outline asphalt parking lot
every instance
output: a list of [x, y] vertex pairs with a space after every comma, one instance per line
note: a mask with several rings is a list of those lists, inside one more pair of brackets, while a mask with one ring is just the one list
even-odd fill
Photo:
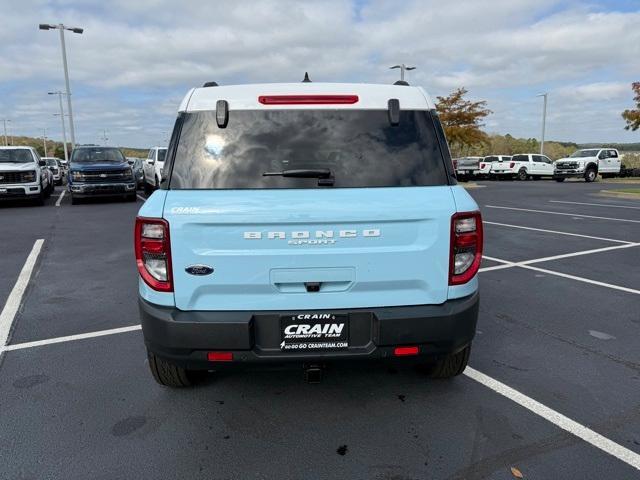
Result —
[[[524, 478], [631, 479], [640, 475], [640, 201], [599, 197], [600, 184], [541, 182], [480, 182], [481, 188], [469, 190], [481, 207], [485, 222], [485, 258], [481, 272], [481, 311], [470, 366], [463, 376], [449, 382], [429, 380], [411, 368], [345, 366], [331, 369], [320, 385], [305, 384], [300, 370], [254, 371], [216, 375], [192, 390], [169, 390], [155, 384], [148, 370], [136, 305], [137, 277], [132, 250], [133, 220], [142, 202], [107, 201], [71, 206], [69, 197], [51, 197], [44, 207], [1, 203], [0, 306], [4, 305], [0, 328], [11, 329], [0, 359], [0, 478], [210, 479], [283, 478], [326, 479], [511, 479], [520, 472]], [[14, 294], [25, 286], [19, 306]]]

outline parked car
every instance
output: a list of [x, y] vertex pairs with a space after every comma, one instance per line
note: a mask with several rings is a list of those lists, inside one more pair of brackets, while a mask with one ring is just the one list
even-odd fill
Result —
[[518, 154], [512, 156], [509, 162], [502, 162], [492, 167], [492, 173], [498, 178], [504, 177], [515, 178], [519, 180], [527, 180], [531, 178], [538, 179], [544, 176], [552, 177], [554, 174], [554, 169], [553, 162], [547, 156], [538, 154]]
[[136, 185], [138, 189], [144, 186], [144, 182], [143, 159], [139, 158], [129, 159], [129, 163], [132, 168], [134, 176], [136, 180]]
[[46, 161], [41, 159], [37, 151], [32, 147], [14, 146], [0, 147], [0, 199], [32, 199], [39, 205], [43, 205], [46, 198], [50, 196], [54, 189], [53, 175], [46, 165]]
[[60, 162], [60, 159], [53, 157], [42, 157], [52, 174], [55, 185], [61, 185], [63, 180], [64, 175], [64, 171]]
[[478, 175], [479, 171], [479, 164], [483, 157], [463, 157], [457, 159], [457, 175], [459, 180], [465, 181], [473, 178]]
[[478, 166], [478, 170], [476, 174], [476, 177], [481, 178], [489, 178], [490, 174], [491, 166], [491, 161], [486, 159], [488, 158], [487, 157], [483, 157], [479, 162]]
[[473, 198], [456, 182], [444, 133], [431, 98], [419, 87], [389, 85], [300, 83], [195, 88], [182, 100], [169, 149], [167, 178], [141, 207], [135, 224], [135, 248], [139, 278], [139, 306], [151, 373], [159, 384], [175, 387], [190, 386], [197, 370], [219, 370], [226, 366], [293, 362], [303, 365], [308, 379], [319, 379], [324, 362], [352, 359], [393, 359], [426, 363], [435, 377], [449, 378], [462, 373], [467, 363], [478, 317], [478, 269], [481, 261], [483, 237], [481, 215]]
[[483, 161], [489, 165], [489, 178], [495, 178], [495, 170], [500, 170], [503, 166], [507, 165], [511, 161], [512, 157], [507, 155], [492, 155], [485, 157]]
[[132, 170], [121, 151], [115, 147], [81, 146], [73, 150], [70, 161], [70, 169], [68, 179], [68, 190], [71, 195], [72, 205], [88, 197], [113, 196], [122, 196], [130, 201], [136, 201], [136, 183]]
[[155, 189], [159, 188], [163, 175], [163, 169], [167, 148], [159, 147], [154, 147], [149, 150], [147, 158], [144, 162], [143, 166], [144, 178], [144, 186], [145, 192], [148, 196]]
[[621, 172], [621, 162], [618, 150], [611, 148], [597, 148], [595, 149], [582, 149], [575, 152], [569, 157], [560, 159], [555, 162], [554, 179], [559, 182], [563, 182], [565, 178], [574, 177], [580, 177], [584, 178], [586, 182], [592, 182], [596, 180], [598, 173], [604, 178], [615, 176]]

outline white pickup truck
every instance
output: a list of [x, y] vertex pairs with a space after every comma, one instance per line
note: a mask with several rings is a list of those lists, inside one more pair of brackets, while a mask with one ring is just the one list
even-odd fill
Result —
[[43, 205], [45, 198], [48, 198], [55, 189], [52, 172], [47, 166], [45, 160], [41, 159], [37, 151], [33, 147], [19, 146], [0, 147], [0, 199], [33, 199], [39, 205]]
[[143, 161], [143, 174], [144, 178], [143, 181], [145, 193], [149, 196], [155, 189], [159, 188], [163, 173], [164, 164], [167, 148], [161, 147], [154, 147], [149, 150], [147, 158]]
[[554, 176], [554, 166], [552, 160], [545, 155], [535, 154], [516, 154], [511, 157], [510, 161], [504, 161], [492, 164], [491, 174], [498, 178], [503, 177], [516, 178], [520, 180], [527, 180], [531, 178], [537, 179], [544, 176]]
[[560, 159], [555, 162], [554, 179], [559, 182], [561, 182], [570, 177], [580, 177], [584, 178], [586, 182], [592, 182], [596, 180], [598, 174], [601, 174], [603, 178], [614, 176], [620, 173], [621, 165], [621, 161], [619, 153], [616, 149], [608, 148], [596, 148], [594, 149], [582, 149], [575, 152], [569, 157]]

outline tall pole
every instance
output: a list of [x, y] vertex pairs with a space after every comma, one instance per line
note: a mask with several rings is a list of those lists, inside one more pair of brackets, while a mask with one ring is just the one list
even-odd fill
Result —
[[59, 91], [54, 92], [48, 92], [49, 95], [54, 95], [54, 94], [59, 96], [59, 103], [61, 123], [63, 137], [63, 141], [64, 155], [65, 161], [68, 161], [67, 138], [66, 140], [66, 129], [64, 117], [64, 111], [62, 99], [63, 92]]
[[43, 137], [44, 153], [44, 157], [47, 157], [47, 146], [46, 142], [47, 138], [46, 133], [46, 128], [43, 128]]
[[545, 135], [546, 123], [547, 101], [548, 93], [538, 95], [543, 97], [543, 105], [542, 128], [541, 141], [540, 154], [544, 156], [544, 147]]
[[4, 136], [5, 146], [8, 146], [7, 133], [7, 125], [6, 127], [7, 120], [5, 119], [3, 119], [4, 127]]
[[72, 149], [75, 148], [75, 133], [72, 109], [71, 94], [68, 70], [65, 39], [64, 34], [65, 28], [63, 24], [59, 24], [60, 39], [61, 43], [62, 51], [62, 55], [64, 70], [67, 101], [69, 116], [71, 143]]

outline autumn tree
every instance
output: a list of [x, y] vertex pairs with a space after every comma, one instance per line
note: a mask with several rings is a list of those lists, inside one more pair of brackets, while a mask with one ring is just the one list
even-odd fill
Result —
[[474, 102], [466, 99], [465, 95], [469, 92], [463, 87], [456, 90], [446, 97], [437, 97], [436, 107], [453, 155], [457, 156], [475, 145], [486, 143], [488, 136], [480, 129], [483, 125], [482, 120], [492, 112], [487, 107], [487, 101], [480, 101]]
[[628, 130], [637, 131], [640, 127], [640, 82], [634, 82], [632, 85], [632, 89], [635, 94], [634, 99], [636, 103], [636, 109], [628, 109], [623, 112], [622, 115], [627, 124], [624, 129]]

